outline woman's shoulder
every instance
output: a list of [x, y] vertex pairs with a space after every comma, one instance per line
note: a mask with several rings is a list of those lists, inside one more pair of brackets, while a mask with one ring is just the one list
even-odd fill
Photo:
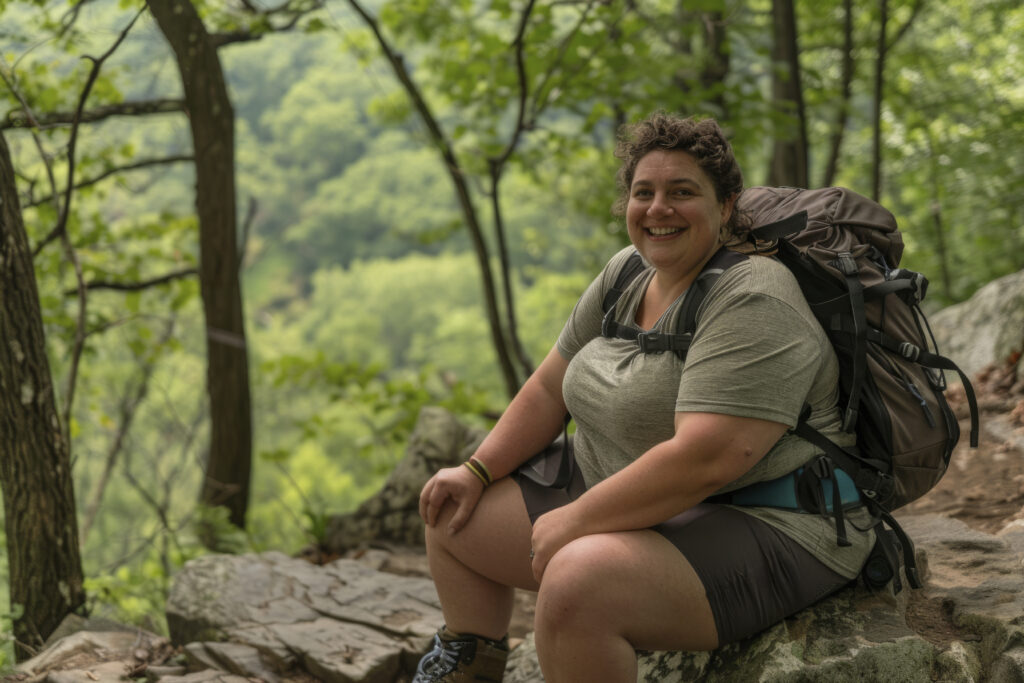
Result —
[[803, 302], [804, 298], [796, 279], [792, 272], [778, 260], [768, 256], [753, 254], [724, 272], [713, 289], [719, 294], [731, 294], [735, 296], [756, 295], [778, 299], [788, 302]]
[[723, 315], [727, 312], [761, 324], [765, 321], [776, 321], [784, 325], [805, 324], [815, 329], [817, 324], [795, 277], [785, 265], [770, 257], [751, 255], [746, 259], [727, 269], [718, 279], [709, 291], [698, 311], [698, 322]]

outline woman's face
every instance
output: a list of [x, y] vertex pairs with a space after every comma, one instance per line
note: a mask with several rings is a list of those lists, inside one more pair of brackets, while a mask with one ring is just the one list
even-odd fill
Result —
[[692, 281], [709, 258], [721, 245], [721, 227], [732, 211], [732, 199], [719, 203], [710, 179], [690, 153], [677, 150], [654, 150], [642, 157], [636, 166], [626, 210], [626, 220], [629, 237], [642, 256], [662, 274], [680, 280]]

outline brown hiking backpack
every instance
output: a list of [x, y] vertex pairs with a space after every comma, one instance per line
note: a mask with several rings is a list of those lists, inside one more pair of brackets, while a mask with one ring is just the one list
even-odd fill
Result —
[[[962, 380], [971, 413], [971, 447], [978, 446], [978, 412], [973, 387], [954, 362], [938, 354], [933, 336], [919, 305], [929, 284], [922, 274], [898, 268], [904, 245], [893, 214], [875, 202], [844, 188], [805, 189], [757, 187], [743, 191], [736, 206], [752, 220], [751, 243], [719, 251], [707, 264], [685, 296], [677, 334], [649, 332], [613, 322], [613, 303], [643, 267], [638, 252], [624, 265], [605, 301], [604, 335], [636, 340], [645, 353], [673, 351], [684, 358], [696, 328], [696, 309], [722, 272], [751, 253], [771, 253], [793, 272], [809, 304], [836, 351], [840, 368], [840, 405], [844, 431], [857, 433], [856, 449], [841, 448], [801, 420], [792, 432], [817, 445], [826, 455], [804, 468], [789, 487], [766, 481], [756, 492], [744, 490], [725, 495], [732, 504], [773, 505], [772, 498], [796, 499], [801, 509], [835, 517], [839, 544], [847, 544], [842, 510], [851, 499], [870, 508], [879, 540], [876, 578], [870, 578], [871, 560], [864, 579], [875, 586], [896, 578], [896, 541], [901, 546], [908, 580], [914, 588], [919, 586], [912, 544], [889, 513], [928, 492], [944, 474], [961, 430], [945, 398], [946, 381], [942, 370], [954, 370]], [[894, 572], [886, 577], [885, 564]]]

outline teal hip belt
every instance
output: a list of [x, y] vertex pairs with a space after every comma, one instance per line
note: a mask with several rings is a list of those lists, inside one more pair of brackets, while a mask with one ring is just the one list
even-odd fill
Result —
[[818, 513], [822, 511], [822, 503], [828, 512], [834, 512], [833, 499], [837, 484], [842, 508], [847, 509], [860, 506], [862, 502], [859, 492], [850, 476], [838, 468], [829, 468], [836, 479], [834, 484], [832, 477], [815, 474], [813, 465], [810, 469], [802, 467], [779, 478], [754, 484], [732, 492], [711, 496], [704, 502], [747, 506], [772, 507], [797, 511]]

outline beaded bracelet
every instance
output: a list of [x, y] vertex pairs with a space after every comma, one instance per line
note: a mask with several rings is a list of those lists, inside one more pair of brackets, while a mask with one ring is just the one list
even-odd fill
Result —
[[489, 486], [493, 481], [491, 475], [485, 465], [474, 458], [471, 458], [466, 462], [462, 464], [481, 480], [485, 488]]

